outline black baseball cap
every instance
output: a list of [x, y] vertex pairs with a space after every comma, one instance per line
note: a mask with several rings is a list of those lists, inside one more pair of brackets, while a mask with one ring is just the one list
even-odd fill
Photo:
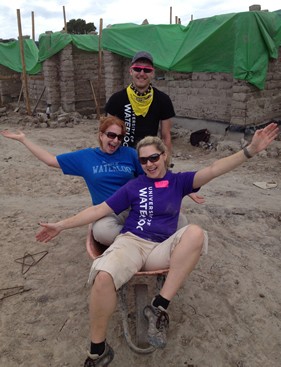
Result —
[[142, 51], [137, 53], [136, 53], [133, 58], [131, 64], [135, 63], [138, 59], [144, 58], [149, 60], [152, 64], [153, 67], [153, 58], [148, 52]]

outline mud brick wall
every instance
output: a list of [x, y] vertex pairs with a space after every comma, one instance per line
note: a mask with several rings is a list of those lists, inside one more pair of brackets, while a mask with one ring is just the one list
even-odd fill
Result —
[[28, 84], [28, 91], [30, 103], [31, 107], [32, 105], [34, 108], [38, 101], [39, 102], [37, 107], [36, 110], [41, 110], [45, 109], [46, 111], [46, 88], [40, 100], [39, 99], [43, 91], [45, 86], [44, 83], [43, 71], [42, 71], [35, 75], [28, 75], [27, 86]]
[[107, 102], [112, 94], [122, 89], [127, 85], [124, 79], [129, 73], [129, 68], [126, 69], [125, 65], [128, 61], [128, 59], [116, 54], [106, 50], [104, 50], [103, 53], [104, 75], [105, 75], [105, 98]]
[[[267, 77], [264, 90], [261, 90], [246, 81], [242, 80], [234, 79], [232, 74], [225, 73], [205, 72], [169, 72], [155, 68], [155, 76], [152, 81], [153, 85], [169, 95], [173, 103], [175, 111], [177, 116], [211, 120], [226, 122], [236, 126], [252, 126], [267, 122], [273, 119], [281, 117], [281, 52], [279, 48], [278, 59], [270, 59], [268, 67]], [[106, 94], [106, 101], [115, 92], [127, 87], [131, 82], [131, 77], [129, 71], [131, 60], [127, 58], [105, 51], [106, 55], [104, 58], [106, 74], [105, 72]]]
[[270, 59], [269, 62], [266, 81], [264, 90], [260, 90], [246, 81], [234, 79], [233, 82], [233, 93], [231, 111], [231, 119], [230, 121], [232, 125], [243, 126], [255, 125], [270, 121], [274, 118], [281, 116], [281, 51], [279, 47], [278, 59]]
[[[74, 72], [75, 98], [75, 109], [79, 111], [84, 114], [92, 113], [96, 112], [96, 107], [90, 81], [91, 80], [93, 87], [96, 99], [98, 99], [98, 83], [99, 61], [99, 54], [96, 52], [90, 52], [78, 49], [74, 44], [72, 47], [72, 53]], [[105, 106], [105, 96], [104, 73], [104, 66], [102, 63], [101, 76], [102, 74], [101, 80], [100, 103], [101, 109]]]
[[70, 43], [65, 47], [58, 53], [59, 65], [59, 75], [60, 87], [61, 105], [64, 111], [69, 112], [75, 112], [75, 95], [74, 72], [74, 68], [72, 50], [72, 44]]
[[[230, 74], [203, 72], [200, 73], [196, 72], [169, 72], [156, 68], [152, 84], [160, 90], [168, 94], [172, 100], [177, 117], [178, 116], [225, 121], [230, 121], [231, 116], [230, 114], [232, 99], [233, 76]], [[129, 70], [131, 63], [131, 59], [125, 58], [111, 53], [111, 58], [107, 57], [104, 61], [115, 63], [113, 68], [108, 65], [108, 69], [112, 71], [111, 75], [105, 73], [106, 81], [106, 86], [111, 81], [111, 86], [110, 90], [106, 91], [106, 98], [108, 99], [112, 93], [127, 87], [132, 82]], [[123, 82], [120, 86], [120, 78]], [[119, 71], [123, 69], [123, 74]]]
[[16, 72], [5, 66], [0, 64], [0, 77], [3, 76], [17, 76], [17, 78], [13, 79], [0, 79], [0, 86], [1, 100], [2, 104], [6, 104], [12, 102], [18, 101], [22, 83], [22, 80], [20, 79], [21, 75], [20, 73]]
[[[229, 121], [231, 117], [230, 114], [230, 108], [232, 100], [232, 94], [233, 78], [231, 74], [222, 73], [206, 72], [180, 73], [171, 72], [166, 74], [168, 80], [167, 83], [167, 90], [174, 105], [175, 111], [177, 116], [185, 116], [195, 118], [223, 121]], [[163, 83], [166, 81], [161, 81], [158, 83]]]
[[[246, 81], [233, 79], [233, 74], [204, 72], [169, 72], [156, 68], [153, 85], [169, 95], [174, 105], [176, 116], [226, 122], [236, 126], [252, 126], [264, 123], [281, 116], [281, 52], [279, 48], [279, 56], [277, 60], [271, 59], [269, 63], [266, 82], [264, 90], [260, 90]], [[89, 80], [91, 80], [97, 97], [98, 93], [98, 53], [84, 51], [77, 48], [70, 43], [62, 50], [43, 62], [43, 71], [36, 76], [43, 76], [45, 80], [28, 80], [29, 94], [32, 110], [45, 87], [45, 92], [37, 109], [45, 110], [46, 104], [51, 102], [51, 112], [56, 112], [61, 106], [66, 113], [76, 111], [86, 114], [96, 112], [95, 104]], [[112, 94], [128, 86], [132, 82], [129, 70], [132, 60], [105, 50], [102, 57], [101, 104], [101, 113], [106, 102]], [[19, 78], [13, 79], [0, 80], [0, 90], [3, 104], [18, 100], [22, 82]], [[11, 75], [21, 75], [0, 64], [0, 76]]]
[[43, 61], [43, 66], [44, 86], [46, 87], [45, 92], [42, 99], [46, 106], [47, 103], [51, 104], [50, 112], [54, 112], [58, 110], [61, 104], [60, 97], [60, 91], [59, 68], [59, 64], [58, 53]]

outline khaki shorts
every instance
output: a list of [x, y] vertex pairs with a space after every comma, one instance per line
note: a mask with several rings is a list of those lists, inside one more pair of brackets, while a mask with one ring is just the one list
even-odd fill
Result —
[[[93, 223], [92, 229], [95, 240], [106, 246], [110, 246], [114, 242], [116, 237], [119, 235], [128, 216], [130, 211], [130, 208], [117, 215], [112, 213], [104, 217]], [[178, 230], [188, 224], [186, 217], [180, 212], [177, 229]]]
[[[99, 271], [104, 271], [108, 273], [112, 276], [116, 289], [117, 290], [132, 278], [134, 274], [141, 270], [146, 271], [150, 271], [164, 269], [168, 269], [169, 267], [171, 256], [176, 246], [180, 241], [181, 237], [189, 225], [187, 225], [176, 232], [162, 243], [157, 243], [145, 240], [129, 232], [117, 236], [115, 242], [100, 256], [95, 259], [92, 265], [89, 276], [88, 282], [92, 284], [96, 276]], [[204, 234], [204, 241], [201, 255], [205, 255], [207, 253], [208, 245], [208, 239], [207, 232], [203, 230]]]

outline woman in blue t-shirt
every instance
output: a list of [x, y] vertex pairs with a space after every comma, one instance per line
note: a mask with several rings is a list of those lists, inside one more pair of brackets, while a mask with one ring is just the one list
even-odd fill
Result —
[[[121, 146], [126, 130], [124, 122], [116, 117], [109, 117], [100, 119], [98, 137], [100, 147], [94, 149], [90, 148], [55, 156], [27, 139], [24, 133], [19, 130], [17, 135], [6, 130], [2, 131], [2, 136], [21, 142], [37, 158], [50, 167], [61, 169], [64, 174], [83, 177], [88, 187], [92, 200], [93, 205], [97, 205], [103, 202], [127, 182], [144, 173], [138, 160], [136, 150], [132, 148]], [[93, 224], [93, 232], [96, 240], [108, 246], [113, 242], [115, 238], [119, 233], [129, 212], [127, 209], [126, 211], [117, 216], [113, 213], [97, 222]]]
[[[20, 142], [25, 145], [34, 156], [50, 167], [61, 169], [64, 174], [83, 177], [88, 187], [92, 200], [93, 205], [101, 204], [127, 182], [143, 174], [143, 170], [138, 160], [136, 150], [132, 148], [121, 146], [126, 132], [125, 123], [117, 117], [112, 116], [100, 119], [98, 137], [100, 147], [84, 149], [55, 156], [28, 140], [23, 132], [19, 131], [17, 135], [5, 130], [1, 132], [3, 136]], [[129, 210], [125, 210], [118, 215], [112, 213], [93, 224], [93, 234], [95, 239], [99, 242], [107, 246], [111, 245], [118, 234], [119, 234], [128, 215]], [[189, 195], [195, 202], [200, 203], [204, 202], [203, 198], [194, 194]], [[182, 213], [179, 218], [179, 228], [187, 224], [186, 219]]]
[[95, 207], [89, 208], [71, 218], [55, 223], [38, 223], [44, 227], [36, 237], [39, 242], [47, 242], [63, 230], [85, 225], [114, 211], [118, 214], [131, 205], [131, 211], [120, 234], [106, 251], [94, 261], [90, 272], [89, 281], [94, 283], [92, 288], [90, 306], [91, 328], [91, 347], [89, 355], [85, 362], [84, 367], [92, 367], [98, 365], [106, 366], [113, 360], [114, 352], [105, 339], [109, 320], [115, 309], [116, 303], [116, 290], [124, 284], [135, 274], [140, 270], [148, 271], [169, 268], [169, 273], [159, 295], [153, 298], [151, 304], [145, 307], [143, 313], [148, 322], [147, 341], [156, 348], [164, 348], [166, 344], [166, 328], [170, 322], [167, 310], [169, 303], [198, 262], [200, 255], [207, 250], [207, 234], [199, 226], [191, 224], [177, 230], [177, 223], [182, 198], [190, 193], [195, 191], [212, 180], [236, 168], [264, 149], [276, 138], [278, 129], [276, 124], [272, 123], [263, 129], [257, 130], [250, 145], [242, 150], [228, 157], [218, 160], [210, 166], [195, 172], [188, 172], [175, 174], [168, 171], [169, 157], [167, 149], [158, 137], [147, 137], [140, 141], [137, 147], [138, 157], [145, 173], [134, 180], [130, 181], [103, 203]]

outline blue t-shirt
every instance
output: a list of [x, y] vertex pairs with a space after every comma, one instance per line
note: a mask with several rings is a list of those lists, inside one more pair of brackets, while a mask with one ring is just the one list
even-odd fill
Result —
[[91, 148], [85, 149], [70, 153], [62, 154], [56, 157], [61, 168], [64, 174], [79, 176], [83, 177], [91, 194], [93, 205], [100, 204], [108, 198], [127, 182], [144, 173], [138, 160], [137, 153], [134, 149], [127, 147], [120, 146], [113, 154], [103, 153], [100, 148], [93, 149]]
[[178, 218], [183, 197], [193, 192], [197, 192], [199, 189], [193, 190], [193, 184], [194, 176], [196, 172], [174, 173], [167, 171], [166, 175], [161, 179], [153, 179], [149, 178], [145, 175], [141, 175], [136, 179], [129, 182], [121, 188], [111, 197], [105, 201], [113, 211], [117, 214], [131, 206], [131, 210], [120, 233], [130, 232], [144, 239], [154, 242], [162, 242], [171, 236], [177, 230]]

